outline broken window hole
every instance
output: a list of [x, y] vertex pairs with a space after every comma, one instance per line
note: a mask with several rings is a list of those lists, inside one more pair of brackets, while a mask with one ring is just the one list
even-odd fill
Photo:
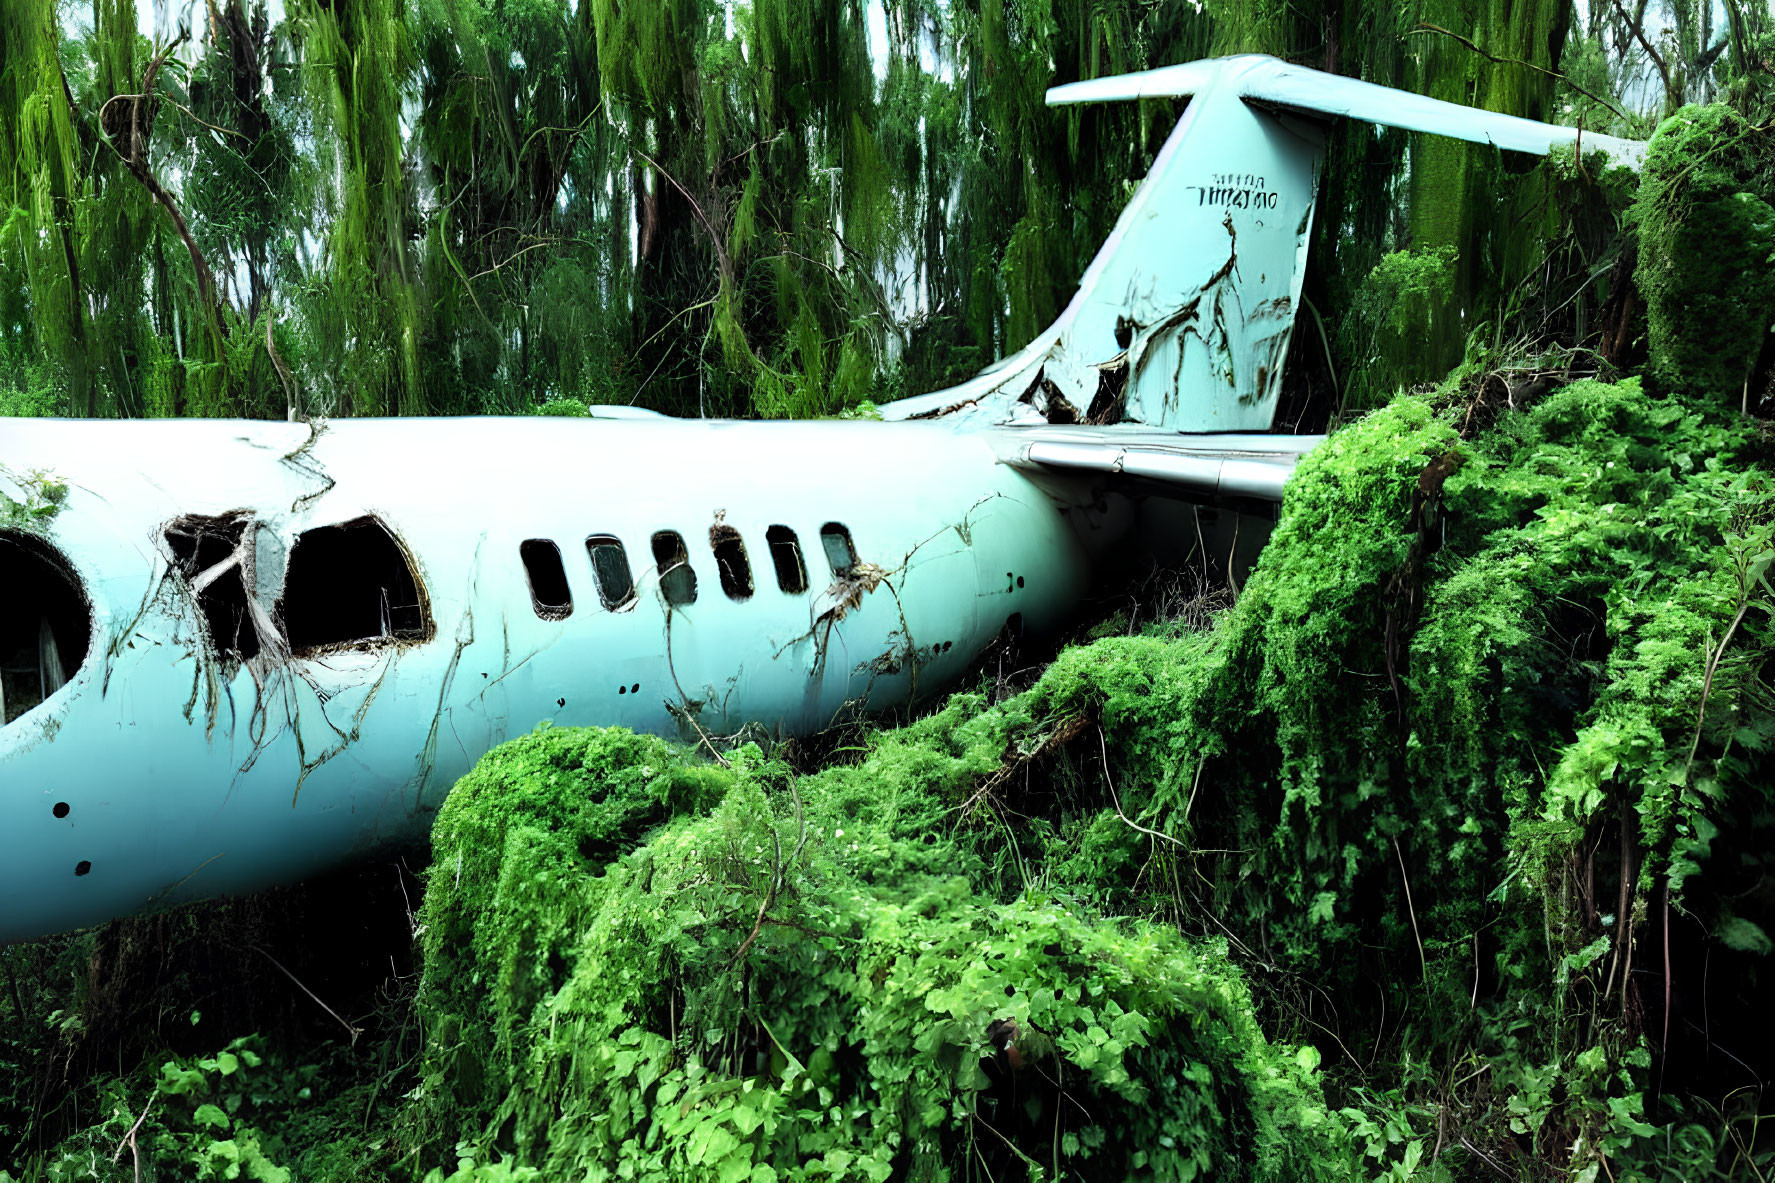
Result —
[[820, 528], [822, 546], [835, 577], [845, 579], [854, 576], [857, 563], [857, 558], [848, 528], [837, 522], [828, 522]]
[[653, 535], [651, 541], [652, 551], [659, 575], [660, 590], [670, 606], [684, 606], [695, 602], [697, 595], [697, 584], [695, 572], [689, 564], [687, 548], [681, 535], [672, 531], [660, 531]]
[[543, 619], [558, 620], [567, 618], [572, 613], [572, 599], [559, 549], [553, 541], [545, 539], [527, 539], [520, 544], [520, 554], [528, 577], [535, 613]]
[[408, 557], [384, 524], [368, 516], [336, 525], [315, 528], [298, 535], [290, 552], [283, 591], [277, 606], [293, 653], [300, 655], [335, 646], [382, 641], [427, 639], [430, 634], [427, 609]]
[[32, 709], [66, 683], [84, 661], [91, 638], [91, 612], [74, 569], [51, 546], [34, 536], [0, 531], [0, 569], [7, 576], [0, 584], [0, 724], [8, 723]]
[[178, 569], [190, 589], [204, 619], [214, 653], [224, 660], [245, 661], [259, 655], [260, 640], [249, 602], [248, 581], [250, 574], [250, 516], [240, 511], [218, 516], [184, 516], [167, 525], [163, 535]]
[[772, 525], [766, 535], [780, 590], [789, 594], [802, 594], [809, 588], [806, 568], [796, 534], [789, 527], [782, 525]]
[[65, 802], [58, 802], [53, 806], [52, 811], [53, 816], [58, 819], [66, 818], [70, 811], [70, 806]]
[[91, 871], [92, 865], [89, 860], [82, 860], [77, 863], [74, 872], [76, 876], [85, 876]]
[[717, 524], [710, 529], [710, 542], [716, 561], [719, 580], [723, 591], [730, 599], [738, 601], [750, 598], [754, 589], [753, 577], [743, 541], [737, 529], [724, 524]]
[[631, 569], [622, 542], [612, 535], [594, 535], [585, 540], [602, 604], [607, 610], [616, 611], [634, 605], [636, 598]]

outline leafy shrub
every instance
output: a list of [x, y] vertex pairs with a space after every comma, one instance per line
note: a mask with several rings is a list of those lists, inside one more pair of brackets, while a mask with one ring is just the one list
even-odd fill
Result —
[[[1248, 991], [1220, 943], [1192, 943], [1165, 925], [1103, 919], [1055, 894], [982, 891], [984, 862], [942, 835], [940, 816], [1003, 751], [988, 727], [944, 729], [954, 716], [884, 738], [864, 762], [801, 779], [750, 747], [730, 755], [730, 767], [696, 766], [669, 743], [619, 730], [541, 731], [492, 752], [447, 801], [434, 832], [434, 865], [424, 907], [428, 968], [420, 1004], [432, 1034], [424, 1101], [440, 1142], [465, 1126], [485, 1131], [450, 1179], [489, 1179], [487, 1160], [503, 1152], [548, 1177], [940, 1179], [986, 1162], [994, 1173], [1051, 1168], [1090, 1178], [1314, 1178], [1338, 1175], [1339, 1124], [1317, 1095], [1316, 1053], [1271, 1047], [1257, 1026]], [[1014, 1019], [1021, 1067], [995, 1054], [987, 1029]], [[719, 799], [711, 813], [691, 812], [698, 800]]]
[[166, 1060], [145, 1096], [133, 1093], [126, 1080], [112, 1080], [101, 1090], [101, 1103], [108, 1115], [62, 1145], [42, 1167], [42, 1177], [54, 1183], [103, 1177], [119, 1163], [127, 1163], [132, 1176], [147, 1179], [211, 1180], [249, 1179], [267, 1183], [290, 1183], [292, 1172], [277, 1162], [286, 1154], [283, 1138], [260, 1127], [268, 1117], [286, 1117], [288, 1108], [311, 1095], [306, 1081], [319, 1070], [315, 1066], [293, 1073], [280, 1073], [267, 1061], [256, 1036], [234, 1040], [213, 1057]]
[[1382, 405], [1399, 389], [1423, 378], [1424, 344], [1434, 338], [1452, 309], [1456, 277], [1456, 249], [1447, 246], [1418, 250], [1405, 250], [1386, 253], [1358, 285], [1343, 311], [1338, 330], [1340, 351], [1351, 371], [1349, 388], [1344, 395], [1345, 410], [1358, 412]]

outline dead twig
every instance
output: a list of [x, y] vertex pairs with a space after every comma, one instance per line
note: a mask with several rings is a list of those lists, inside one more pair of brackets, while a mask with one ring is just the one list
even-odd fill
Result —
[[247, 946], [268, 960], [332, 1017], [342, 1025], [349, 1033], [351, 1046], [355, 1047], [356, 1041], [363, 1031], [348, 1022], [297, 978], [272, 955], [256, 945]]
[[774, 850], [772, 871], [765, 898], [761, 903], [753, 929], [736, 952], [730, 965], [737, 965], [743, 958], [760, 933], [768, 910], [775, 901], [778, 881], [781, 874], [781, 853], [780, 838], [773, 824], [771, 828]]
[[981, 1120], [976, 1113], [969, 1111], [969, 1117], [977, 1124], [991, 1132], [1025, 1163], [1040, 1170], [1044, 1169], [1041, 1164], [1028, 1155], [1014, 1144], [1002, 1133], [988, 1123]]
[[1492, 1158], [1481, 1151], [1469, 1141], [1465, 1135], [1459, 1135], [1459, 1140], [1466, 1149], [1497, 1172], [1502, 1177], [1508, 1180], [1513, 1180], [1517, 1177], [1507, 1171]]
[[1418, 27], [1412, 30], [1412, 34], [1434, 33], [1449, 37], [1496, 64], [1506, 64], [1520, 66], [1566, 83], [1579, 93], [1603, 105], [1626, 121], [1630, 118], [1614, 102], [1588, 90], [1561, 73], [1522, 59], [1497, 56], [1486, 50], [1470, 39], [1456, 32], [1421, 20]]
[[1080, 716], [1067, 721], [1048, 734], [1036, 748], [1026, 754], [1020, 753], [1008, 758], [955, 812], [959, 812], [965, 820], [976, 803], [989, 796], [1018, 770], [1041, 759], [1053, 750], [1077, 737], [1089, 724], [1085, 717]]
[[126, 1135], [120, 1142], [113, 1156], [113, 1165], [117, 1164], [126, 1145], [131, 1150], [135, 1181], [139, 1183], [140, 1175], [139, 1149], [136, 1140], [136, 1136], [158, 1094], [152, 1092], [140, 1114]]
[[1099, 725], [1100, 749], [1105, 777], [1117, 816], [1126, 824], [1138, 832], [1170, 842], [1182, 849], [1196, 853], [1185, 843], [1165, 833], [1142, 826], [1128, 818], [1121, 807], [1109, 769], [1105, 737]]
[[1421, 975], [1424, 983], [1427, 988], [1427, 964], [1412, 897], [1408, 874], [1396, 836], [1392, 836], [1391, 840], [1401, 868], [1402, 880], [1420, 962]]

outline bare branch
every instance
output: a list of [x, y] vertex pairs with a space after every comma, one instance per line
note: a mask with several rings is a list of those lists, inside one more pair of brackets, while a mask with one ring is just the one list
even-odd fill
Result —
[[1531, 62], [1517, 58], [1500, 57], [1489, 52], [1470, 39], [1454, 31], [1420, 20], [1418, 27], [1412, 30], [1412, 34], [1433, 33], [1440, 34], [1451, 38], [1496, 64], [1516, 65], [1564, 82], [1577, 92], [1605, 106], [1625, 120], [1629, 118], [1612, 100], [1598, 95], [1576, 83], [1566, 75]]
[[211, 318], [213, 328], [219, 334], [223, 333], [214, 276], [180, 209], [150, 169], [148, 159], [148, 139], [152, 129], [152, 110], [148, 110], [147, 127], [144, 127], [144, 108], [152, 108], [156, 78], [169, 56], [188, 36], [189, 30], [182, 28], [174, 39], [155, 53], [148, 63], [140, 94], [114, 96], [101, 107], [100, 124], [103, 129], [104, 113], [113, 102], [124, 99], [131, 103], [126, 153], [120, 153], [127, 169], [143, 185], [153, 200], [167, 212], [192, 261], [201, 297]]
[[1619, 0], [1613, 0], [1615, 9], [1652, 61], [1660, 76], [1666, 93], [1666, 111], [1672, 111], [1681, 104], [1681, 97], [1674, 86], [1667, 65], [1644, 32], [1644, 4], [1640, 5], [1638, 17], [1629, 17]]

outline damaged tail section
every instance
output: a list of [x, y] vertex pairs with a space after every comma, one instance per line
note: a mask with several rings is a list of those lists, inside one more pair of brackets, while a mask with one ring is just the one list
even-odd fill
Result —
[[1188, 96], [1190, 103], [1059, 318], [1030, 345], [959, 387], [891, 404], [883, 414], [892, 419], [941, 418], [969, 426], [1130, 423], [1177, 432], [1264, 432], [1273, 426], [1285, 356], [1300, 302], [1327, 118], [1347, 117], [1540, 154], [1576, 140], [1632, 167], [1642, 159], [1645, 145], [1473, 109], [1251, 55], [1192, 63], [1060, 87], [1048, 92], [1049, 105]]

